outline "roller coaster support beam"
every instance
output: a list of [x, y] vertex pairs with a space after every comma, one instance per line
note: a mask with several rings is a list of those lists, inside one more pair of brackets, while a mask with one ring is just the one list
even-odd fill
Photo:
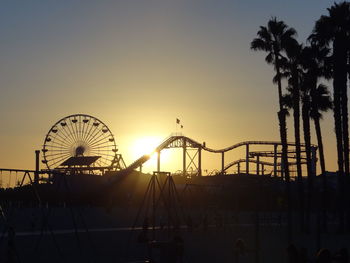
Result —
[[199, 147], [198, 150], [198, 176], [202, 176], [202, 171], [201, 162], [202, 164], [201, 160], [201, 157], [202, 147]]
[[183, 176], [186, 176], [187, 171], [186, 160], [186, 139], [184, 136], [182, 140], [183, 140]]
[[160, 161], [161, 151], [159, 151], [161, 150], [157, 151], [157, 171], [159, 174], [160, 170]]
[[261, 156], [257, 155], [256, 169], [257, 175], [260, 175], [260, 169], [259, 171], [260, 161], [260, 157]]
[[39, 168], [40, 170], [39, 164], [40, 154], [40, 150], [36, 150], [35, 153], [35, 166], [34, 179], [34, 183], [37, 184], [39, 183]]
[[317, 147], [311, 147], [311, 167], [313, 176], [316, 176], [316, 171], [317, 159], [316, 155]]
[[273, 162], [274, 160], [274, 165], [273, 170], [274, 168], [273, 172], [274, 170], [274, 177], [277, 177], [277, 146], [279, 145], [275, 144], [274, 145], [274, 158]]
[[221, 152], [221, 163], [222, 169], [221, 170], [221, 174], [224, 174], [225, 170], [224, 159], [224, 152]]
[[246, 175], [249, 175], [249, 144], [246, 144]]
[[264, 164], [261, 164], [262, 170], [262, 174], [264, 177]]
[[239, 175], [241, 173], [240, 168], [240, 162], [237, 163], [237, 169]]

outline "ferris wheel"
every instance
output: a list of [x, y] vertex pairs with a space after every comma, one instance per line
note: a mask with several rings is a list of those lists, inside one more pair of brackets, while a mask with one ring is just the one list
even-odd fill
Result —
[[116, 161], [117, 155], [117, 149], [114, 137], [109, 128], [101, 121], [97, 118], [86, 114], [75, 114], [63, 118], [56, 122], [50, 129], [45, 138], [42, 151], [43, 153], [43, 158], [42, 162], [46, 165], [49, 170], [57, 168], [68, 159], [74, 157], [81, 157], [94, 158], [93, 167], [112, 167]]

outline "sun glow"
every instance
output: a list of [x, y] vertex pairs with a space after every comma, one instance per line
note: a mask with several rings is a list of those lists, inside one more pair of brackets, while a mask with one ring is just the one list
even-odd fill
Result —
[[[152, 136], [147, 136], [149, 137], [144, 137], [136, 139], [132, 145], [132, 156], [135, 161], [137, 159], [144, 155], [151, 155], [151, 159], [148, 161], [152, 163], [157, 161], [157, 154], [155, 151], [156, 147], [160, 145], [164, 138], [160, 137]], [[161, 161], [162, 163], [166, 163], [169, 161], [170, 153], [168, 150], [162, 150], [161, 153]]]

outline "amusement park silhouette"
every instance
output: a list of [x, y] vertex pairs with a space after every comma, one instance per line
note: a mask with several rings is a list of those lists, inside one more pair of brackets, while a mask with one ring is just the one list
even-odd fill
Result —
[[350, 2], [343, 1], [332, 3], [257, 1], [161, 1], [141, 2], [132, 0], [72, 2], [63, 0], [25, 3], [5, 2], [0, 10], [1, 58], [0, 137], [0, 262], [101, 262], [142, 263], [228, 262], [349, 263], [350, 225], [350, 151], [348, 119], [348, 88], [350, 80]]

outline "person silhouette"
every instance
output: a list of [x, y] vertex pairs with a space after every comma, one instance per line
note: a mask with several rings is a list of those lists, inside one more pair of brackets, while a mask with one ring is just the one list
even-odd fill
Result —
[[295, 245], [294, 244], [290, 244], [287, 248], [287, 253], [288, 263], [299, 263], [299, 254], [297, 249]]
[[187, 220], [186, 220], [188, 232], [192, 232], [193, 230], [193, 223], [192, 218], [189, 214], [187, 217]]
[[183, 239], [179, 236], [174, 236], [172, 240], [167, 242], [162, 242], [154, 241], [150, 242], [150, 247], [153, 248], [157, 248], [160, 250], [160, 254], [159, 263], [183, 263], [184, 245]]
[[234, 246], [234, 262], [239, 262], [241, 257], [245, 255], [247, 251], [247, 248], [245, 242], [241, 239], [240, 238], [236, 240]]
[[336, 261], [340, 263], [347, 263], [349, 262], [349, 258], [348, 251], [346, 248], [341, 248], [335, 256], [333, 257], [334, 261]]
[[10, 226], [8, 228], [8, 234], [7, 251], [7, 262], [12, 263], [12, 262], [16, 262], [16, 256], [15, 239], [15, 231], [14, 227]]
[[306, 248], [305, 247], [301, 247], [299, 255], [299, 262], [302, 263], [307, 263], [308, 261], [308, 252]]
[[331, 263], [332, 261], [332, 259], [331, 254], [329, 250], [325, 248], [321, 248], [323, 249], [320, 249], [316, 256], [316, 263]]

